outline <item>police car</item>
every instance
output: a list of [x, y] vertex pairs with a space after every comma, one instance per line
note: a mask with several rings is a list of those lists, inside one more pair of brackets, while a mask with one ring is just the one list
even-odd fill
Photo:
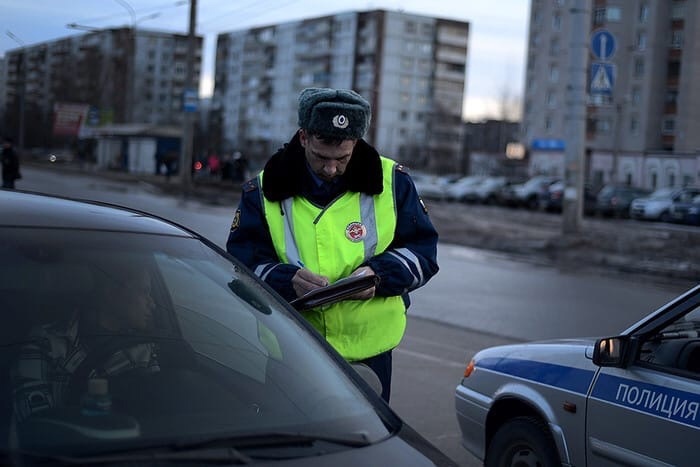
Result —
[[525, 465], [551, 466], [556, 465], [698, 465], [698, 456], [694, 449], [700, 440], [700, 284], [668, 303], [616, 336], [597, 339], [572, 339], [493, 347], [478, 352], [466, 368], [463, 380], [456, 388], [456, 411], [464, 446], [488, 466]]

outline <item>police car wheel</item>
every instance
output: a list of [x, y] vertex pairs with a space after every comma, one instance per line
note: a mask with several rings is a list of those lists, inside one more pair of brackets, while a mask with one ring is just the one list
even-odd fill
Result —
[[502, 425], [497, 431], [489, 445], [485, 461], [485, 467], [518, 467], [522, 466], [541, 467], [548, 467], [561, 465], [555, 445], [544, 423], [534, 417], [516, 417]]

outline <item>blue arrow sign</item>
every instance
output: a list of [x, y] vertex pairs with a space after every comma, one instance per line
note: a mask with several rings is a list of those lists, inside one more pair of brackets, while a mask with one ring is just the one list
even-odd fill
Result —
[[608, 30], [598, 30], [591, 35], [591, 51], [596, 58], [603, 61], [609, 60], [614, 55], [616, 47], [616, 41], [613, 35]]

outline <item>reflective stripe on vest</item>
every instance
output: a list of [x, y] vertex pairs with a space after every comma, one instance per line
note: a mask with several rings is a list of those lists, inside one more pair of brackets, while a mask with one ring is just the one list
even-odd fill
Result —
[[[348, 275], [368, 259], [386, 250], [393, 239], [396, 226], [396, 206], [394, 198], [393, 181], [395, 161], [382, 157], [383, 181], [383, 193], [373, 196], [348, 191], [324, 208], [319, 208], [302, 197], [289, 198], [281, 202], [270, 202], [263, 197], [263, 207], [275, 250], [282, 263], [302, 265], [314, 272], [326, 276], [332, 282]], [[387, 297], [376, 297], [370, 300], [349, 300], [311, 310], [303, 314], [340, 354], [348, 360], [359, 360], [379, 354], [398, 345], [403, 335], [406, 323], [404, 302], [400, 296]], [[262, 187], [262, 173], [259, 179]]]

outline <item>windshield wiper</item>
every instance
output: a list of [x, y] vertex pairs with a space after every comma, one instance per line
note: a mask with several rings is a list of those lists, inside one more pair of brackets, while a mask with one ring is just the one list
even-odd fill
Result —
[[363, 447], [372, 444], [365, 433], [357, 433], [345, 436], [333, 436], [315, 433], [309, 433], [265, 432], [267, 433], [236, 435], [223, 435], [178, 442], [172, 446], [176, 449], [190, 449], [214, 446], [231, 446], [239, 450], [267, 448], [311, 445], [317, 442], [322, 442], [351, 447]]
[[261, 450], [277, 448], [303, 448], [312, 447], [319, 442], [351, 447], [363, 447], [372, 444], [364, 433], [341, 437], [318, 434], [274, 432], [270, 433], [238, 435], [224, 434], [150, 446], [139, 446], [83, 456], [68, 456], [19, 451], [5, 453], [8, 459], [15, 456], [31, 459], [36, 462], [57, 463], [61, 465], [108, 464], [114, 463], [167, 461], [219, 463], [241, 465], [253, 463], [252, 458], [266, 457], [272, 453], [260, 452], [249, 455], [243, 454], [240, 450]]

